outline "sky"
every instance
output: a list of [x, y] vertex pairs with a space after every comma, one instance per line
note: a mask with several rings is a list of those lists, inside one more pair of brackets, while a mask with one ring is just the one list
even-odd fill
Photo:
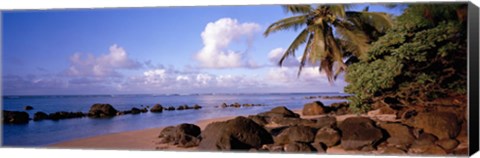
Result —
[[[331, 85], [324, 74], [318, 71], [318, 66], [312, 65], [305, 68], [300, 76], [296, 76], [299, 63], [297, 58], [293, 57], [288, 59], [282, 68], [276, 64], [282, 54], [299, 32], [294, 30], [280, 31], [266, 37], [262, 34], [270, 24], [280, 19], [292, 16], [277, 5], [263, 5], [259, 6], [231, 6], [185, 7], [133, 8], [97, 9], [43, 10], [9, 11], [2, 12], [2, 91], [4, 95], [54, 95], [65, 94], [69, 95], [90, 94], [169, 94], [178, 93], [182, 94], [201, 93], [274, 93], [297, 92], [342, 92], [345, 85], [342, 75]], [[379, 11], [397, 15], [402, 13], [402, 8], [387, 8], [380, 6], [370, 6], [370, 11]], [[350, 10], [361, 10], [367, 5], [357, 5]], [[299, 50], [297, 57], [301, 55]]]

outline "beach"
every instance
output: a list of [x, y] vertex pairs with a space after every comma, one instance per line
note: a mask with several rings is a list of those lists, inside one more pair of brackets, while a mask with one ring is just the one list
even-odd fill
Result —
[[[154, 128], [139, 130], [124, 132], [103, 135], [86, 138], [67, 141], [47, 146], [49, 148], [66, 148], [73, 149], [77, 148], [86, 149], [117, 149], [140, 150], [155, 150], [162, 145], [157, 144], [159, 132], [165, 127], [160, 127], [158, 128]], [[203, 130], [208, 124], [214, 122], [223, 121], [234, 118], [234, 116], [225, 117], [202, 120], [195, 123], [197, 125]], [[163, 145], [163, 149], [174, 150], [192, 150], [192, 148], [180, 148], [170, 145]]]

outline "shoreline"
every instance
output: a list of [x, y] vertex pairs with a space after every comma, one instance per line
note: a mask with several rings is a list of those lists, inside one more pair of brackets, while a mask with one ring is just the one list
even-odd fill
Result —
[[[168, 126], [159, 127], [151, 128], [129, 131], [106, 134], [99, 135], [85, 138], [81, 138], [70, 140], [60, 142], [43, 146], [41, 147], [64, 149], [64, 148], [73, 149], [102, 149], [113, 150], [117, 149], [140, 150], [154, 150], [158, 149], [159, 145], [156, 141], [158, 141], [158, 136], [163, 129]], [[194, 124], [200, 127], [201, 131], [209, 124], [213, 122], [217, 122], [224, 121], [243, 115], [237, 115], [235, 116], [230, 116], [207, 119], [200, 120], [195, 122]], [[180, 148], [172, 146], [164, 146], [163, 149], [178, 150], [191, 150], [191, 148]]]

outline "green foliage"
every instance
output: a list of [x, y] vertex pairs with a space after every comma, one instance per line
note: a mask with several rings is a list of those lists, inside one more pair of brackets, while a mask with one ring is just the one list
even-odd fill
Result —
[[404, 104], [409, 105], [426, 103], [434, 98], [453, 94], [464, 94], [466, 89], [466, 50], [467, 38], [465, 21], [460, 17], [461, 9], [466, 5], [450, 4], [437, 4], [433, 5], [415, 4], [408, 7], [403, 15], [398, 17], [394, 27], [377, 41], [373, 43], [368, 52], [368, 57], [350, 66], [347, 71], [346, 80], [349, 84], [345, 89], [346, 92], [354, 94], [350, 99], [352, 109], [362, 112], [368, 109], [368, 105], [373, 101], [387, 97], [395, 98]]

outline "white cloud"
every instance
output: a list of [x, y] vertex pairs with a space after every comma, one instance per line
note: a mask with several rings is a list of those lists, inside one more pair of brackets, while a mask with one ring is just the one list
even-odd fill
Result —
[[119, 69], [134, 69], [142, 66], [136, 61], [129, 58], [128, 55], [124, 49], [120, 47], [115, 44], [110, 47], [108, 54], [103, 54], [97, 57], [96, 58], [93, 54], [75, 53], [70, 57], [70, 63], [71, 65], [67, 71], [67, 75], [78, 77], [104, 77], [121, 76], [117, 71]]
[[211, 22], [206, 25], [205, 30], [201, 34], [204, 46], [196, 55], [196, 58], [199, 62], [201, 67], [208, 68], [224, 68], [247, 67], [254, 67], [257, 65], [252, 61], [247, 59], [246, 52], [240, 52], [231, 50], [228, 48], [231, 43], [235, 41], [240, 43], [245, 44], [249, 47], [253, 38], [253, 34], [259, 30], [260, 26], [255, 23], [239, 23], [236, 19], [226, 18], [222, 18], [215, 22]]
[[[271, 63], [275, 65], [278, 65], [278, 63], [285, 52], [285, 49], [281, 48], [276, 48], [272, 50], [271, 50], [268, 55], [268, 58]], [[289, 56], [283, 61], [282, 66], [291, 67], [298, 67], [300, 64], [300, 60], [291, 56]]]

